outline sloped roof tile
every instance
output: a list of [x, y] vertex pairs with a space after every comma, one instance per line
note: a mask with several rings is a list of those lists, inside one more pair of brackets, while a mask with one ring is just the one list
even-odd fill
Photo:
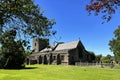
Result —
[[69, 42], [60, 44], [56, 47], [55, 51], [61, 50], [72, 49], [76, 48], [79, 42], [79, 40], [71, 42]]

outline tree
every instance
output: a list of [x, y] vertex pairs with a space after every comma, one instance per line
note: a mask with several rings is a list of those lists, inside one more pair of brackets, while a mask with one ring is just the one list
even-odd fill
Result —
[[103, 14], [102, 19], [107, 20], [107, 22], [111, 20], [112, 14], [116, 14], [115, 13], [120, 6], [120, 0], [90, 0], [90, 4], [86, 5], [86, 9], [90, 14], [92, 11], [95, 12], [95, 15], [99, 15], [97, 14], [102, 13]]
[[119, 25], [118, 30], [117, 28], [114, 32], [115, 37], [111, 40], [109, 42], [110, 50], [113, 52], [115, 59], [116, 62], [120, 62], [120, 27]]
[[[38, 37], [41, 38], [48, 36], [54, 35], [57, 32], [52, 30], [52, 26], [55, 24], [54, 20], [50, 19], [49, 19], [43, 15], [43, 13], [39, 7], [39, 6], [34, 4], [33, 0], [0, 0], [0, 44], [2, 47], [2, 52], [0, 58], [0, 60], [4, 62], [5, 61], [7, 60], [6, 64], [1, 64], [4, 67], [6, 65], [6, 68], [16, 68], [16, 67], [12, 67], [14, 66], [12, 62], [13, 60], [17, 61], [22, 61], [20, 65], [16, 64], [17, 68], [18, 68], [23, 64], [24, 59], [18, 58], [18, 60], [15, 58], [15, 54], [16, 56], [24, 53], [24, 49], [25, 47], [29, 48], [28, 43], [29, 45], [29, 39], [32, 38]], [[10, 58], [8, 57], [5, 56], [7, 55], [11, 56]], [[10, 46], [13, 45], [15, 46]]]
[[108, 55], [104, 57], [105, 56], [101, 57], [102, 64], [103, 63], [111, 63], [112, 61], [112, 56], [108, 54]]
[[33, 1], [34, 0], [1, 0], [0, 3], [0, 29], [1, 35], [3, 31], [4, 33], [4, 29], [11, 29], [9, 30], [15, 29], [17, 33], [17, 36], [21, 34], [22, 34], [22, 37], [24, 33], [25, 34], [24, 37], [26, 37], [26, 35], [32, 37], [37, 37], [50, 36], [51, 32], [52, 26], [55, 22], [54, 21], [47, 18], [48, 17], [43, 16], [43, 12], [41, 12], [39, 6], [34, 4]]
[[2, 40], [0, 41], [2, 44], [1, 51], [2, 55], [0, 57], [0, 68], [5, 68], [9, 69], [7, 68], [11, 69], [12, 68], [13, 69], [14, 67], [14, 69], [17, 68], [17, 69], [20, 68], [24, 67], [25, 56], [24, 52], [25, 54], [25, 51], [23, 45], [23, 44], [20, 40], [16, 41], [15, 40], [16, 35], [16, 31], [12, 30], [10, 31], [5, 31], [5, 32], [2, 36], [4, 40]]
[[96, 55], [95, 61], [97, 62], [101, 62], [101, 59], [102, 55], [100, 54], [101, 55]]

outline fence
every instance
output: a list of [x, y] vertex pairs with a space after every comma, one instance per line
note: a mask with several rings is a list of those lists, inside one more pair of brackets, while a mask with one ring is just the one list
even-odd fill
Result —
[[[76, 62], [75, 65], [78, 66], [87, 66], [88, 68], [88, 66], [101, 67], [101, 68], [108, 67], [113, 68], [115, 64], [113, 63], [88, 63]], [[120, 66], [120, 65], [119, 64], [119, 66]]]

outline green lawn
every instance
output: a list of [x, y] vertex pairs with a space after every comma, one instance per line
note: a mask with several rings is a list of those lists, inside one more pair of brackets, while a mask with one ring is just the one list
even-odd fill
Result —
[[111, 69], [101, 68], [85, 67], [69, 66], [65, 66], [49, 65], [30, 65], [32, 66], [27, 66], [27, 69], [17, 70], [5, 70], [1, 69], [0, 72], [0, 80], [120, 80], [120, 70], [116, 69]]

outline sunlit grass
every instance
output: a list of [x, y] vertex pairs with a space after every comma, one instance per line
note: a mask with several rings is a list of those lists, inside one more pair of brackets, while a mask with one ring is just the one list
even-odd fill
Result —
[[5, 70], [1, 69], [0, 72], [0, 80], [120, 80], [120, 70], [118, 69], [109, 69], [103, 68], [87, 67], [71, 66], [65, 66], [49, 65], [29, 65], [31, 66], [27, 66], [27, 69], [15, 70]]

